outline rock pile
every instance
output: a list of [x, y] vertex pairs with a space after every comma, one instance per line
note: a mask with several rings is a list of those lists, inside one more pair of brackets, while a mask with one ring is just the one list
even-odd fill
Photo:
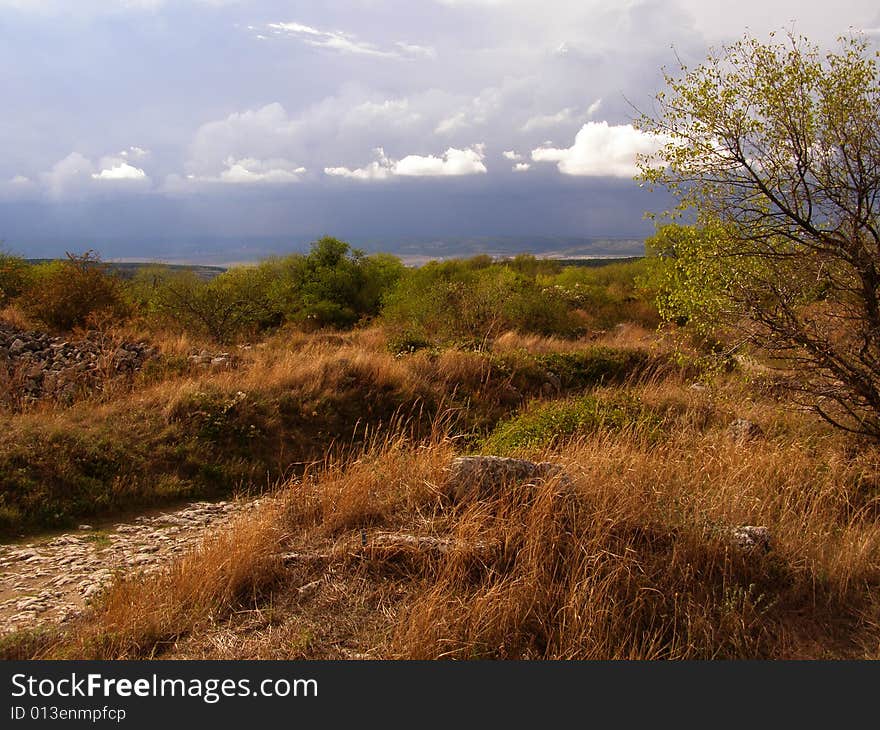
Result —
[[87, 335], [86, 339], [72, 340], [51, 336], [47, 333], [21, 330], [11, 325], [0, 323], [0, 367], [6, 370], [7, 380], [25, 400], [52, 398], [63, 401], [72, 399], [79, 391], [100, 389], [104, 381], [111, 377], [132, 373], [140, 369], [145, 361], [157, 355], [158, 350], [143, 342], [133, 343], [105, 342], [95, 334]]
[[189, 362], [193, 365], [209, 369], [228, 369], [238, 365], [238, 360], [236, 356], [228, 352], [211, 353], [205, 349], [191, 352], [188, 358]]

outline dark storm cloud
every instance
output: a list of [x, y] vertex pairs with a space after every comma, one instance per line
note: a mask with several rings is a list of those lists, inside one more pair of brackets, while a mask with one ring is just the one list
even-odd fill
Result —
[[756, 34], [798, 18], [798, 29], [825, 43], [849, 27], [877, 28], [880, 22], [872, 2], [843, 0], [829, 23], [827, 10], [780, 3], [772, 8], [752, 0], [737, 5], [738, 24], [720, 4], [681, 0], [598, 1], [452, 0], [414, 3], [395, 0], [332, 0], [321, 4], [270, 0], [0, 0], [0, 83], [7, 110], [0, 118], [0, 236], [9, 247], [36, 256], [96, 244], [107, 256], [174, 257], [176, 252], [228, 249], [232, 259], [303, 242], [323, 232], [370, 243], [480, 236], [641, 236], [648, 230], [641, 213], [665, 201], [641, 192], [630, 180], [633, 154], [654, 144], [628, 127], [635, 106], [646, 109], [662, 83], [661, 66], [675, 64], [671, 45], [686, 62], [700, 59], [709, 42], [739, 36], [748, 22]]

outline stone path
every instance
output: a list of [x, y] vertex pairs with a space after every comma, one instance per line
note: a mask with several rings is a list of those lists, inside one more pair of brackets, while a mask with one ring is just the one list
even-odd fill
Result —
[[78, 530], [28, 544], [0, 544], [0, 634], [24, 628], [33, 628], [43, 624], [63, 622], [76, 615], [112, 578], [115, 572], [133, 570], [151, 572], [161, 569], [176, 556], [197, 544], [207, 533], [228, 522], [238, 514], [255, 508], [261, 500], [193, 503], [179, 510], [138, 517], [131, 522], [111, 524], [99, 530], [84, 524]]

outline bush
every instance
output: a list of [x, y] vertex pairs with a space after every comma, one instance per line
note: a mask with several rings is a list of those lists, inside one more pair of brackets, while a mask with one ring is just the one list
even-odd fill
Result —
[[4, 305], [21, 294], [27, 287], [30, 280], [31, 268], [24, 259], [7, 252], [0, 251], [0, 305]]
[[121, 282], [109, 273], [95, 251], [88, 251], [80, 255], [68, 253], [66, 260], [50, 262], [33, 267], [30, 282], [18, 299], [29, 314], [51, 328], [64, 331], [88, 324], [89, 319], [103, 312], [117, 319], [124, 319], [128, 314]]
[[579, 352], [560, 352], [534, 356], [536, 363], [545, 369], [551, 371], [559, 377], [563, 387], [569, 388], [584, 387], [622, 381], [649, 366], [651, 358], [645, 351], [634, 349], [620, 349], [604, 347], [593, 347]]
[[512, 418], [498, 424], [485, 442], [483, 449], [489, 453], [503, 454], [524, 448], [540, 448], [550, 446], [562, 439], [603, 429], [612, 430], [632, 429], [654, 437], [662, 424], [660, 417], [646, 409], [637, 397], [623, 392], [606, 399], [590, 395], [571, 400], [543, 402]]
[[219, 342], [229, 342], [282, 323], [282, 314], [272, 306], [267, 291], [272, 282], [266, 266], [254, 267], [236, 267], [209, 281], [204, 281], [191, 271], [173, 272], [169, 269], [152, 269], [138, 274], [132, 286], [134, 298], [147, 314], [171, 320], [178, 326], [207, 335]]
[[367, 256], [362, 252], [335, 238], [325, 237], [313, 243], [309, 255], [295, 255], [275, 262], [276, 276], [270, 295], [275, 307], [284, 313], [286, 319], [315, 329], [328, 326], [342, 328], [351, 327], [363, 318], [378, 314], [382, 299], [403, 275], [404, 267], [398, 258], [388, 255]]
[[526, 333], [549, 335], [573, 336], [579, 333], [579, 322], [564, 300], [554, 291], [540, 286], [535, 279], [520, 273], [509, 266], [487, 262], [485, 256], [474, 259], [431, 262], [405, 275], [396, 289], [387, 297], [381, 318], [391, 334], [391, 342], [417, 341], [439, 345], [466, 342], [484, 344], [502, 332], [513, 329]]
[[640, 260], [626, 263], [611, 263], [594, 267], [566, 267], [560, 274], [549, 279], [548, 283], [569, 306], [582, 312], [592, 327], [608, 329], [622, 322], [631, 321], [650, 327], [659, 325], [659, 319], [651, 297], [644, 284], [645, 261]]

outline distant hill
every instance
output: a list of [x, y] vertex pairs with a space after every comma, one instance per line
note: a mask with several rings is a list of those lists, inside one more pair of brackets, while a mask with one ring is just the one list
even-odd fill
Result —
[[[184, 271], [192, 271], [200, 278], [207, 281], [226, 271], [226, 267], [205, 265], [187, 264], [167, 264], [159, 262], [137, 262], [115, 261], [107, 261], [103, 263], [113, 272], [125, 279], [131, 279], [141, 270], [151, 267], [160, 266], [171, 270]], [[35, 264], [51, 262], [59, 259], [41, 258], [27, 259], [28, 263]]]

